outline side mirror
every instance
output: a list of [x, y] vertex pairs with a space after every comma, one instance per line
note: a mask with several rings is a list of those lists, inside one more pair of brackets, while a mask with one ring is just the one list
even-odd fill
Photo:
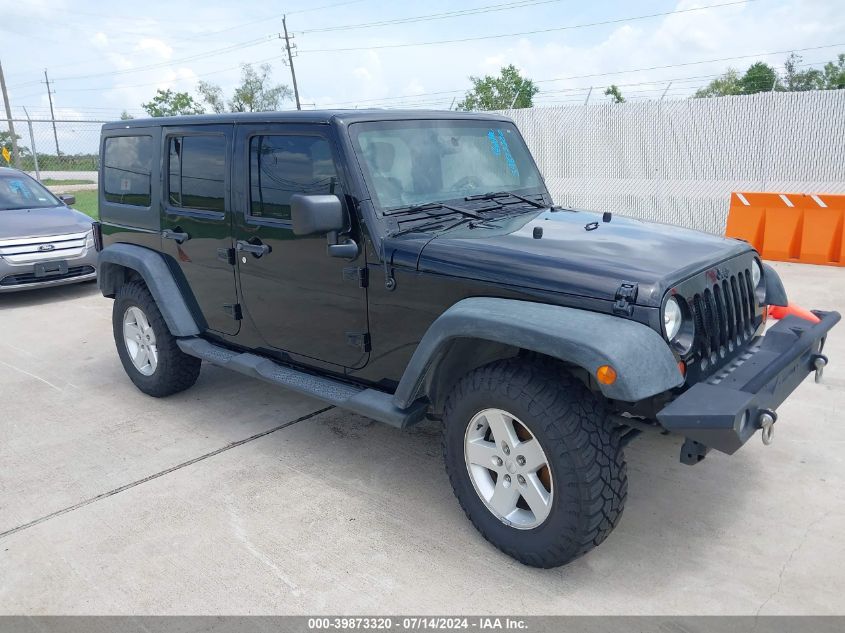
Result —
[[76, 204], [76, 200], [75, 196], [71, 195], [64, 195], [64, 194], [57, 197], [67, 206], [71, 206]]
[[335, 195], [311, 195], [295, 194], [290, 198], [292, 226], [294, 234], [298, 236], [326, 235], [328, 242], [328, 254], [333, 257], [352, 259], [358, 256], [359, 250], [354, 240], [346, 239], [340, 243], [339, 233], [345, 228], [345, 221], [341, 200]]

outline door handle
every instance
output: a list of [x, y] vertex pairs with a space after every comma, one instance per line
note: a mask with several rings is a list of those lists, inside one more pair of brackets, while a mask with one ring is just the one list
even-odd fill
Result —
[[161, 236], [166, 239], [171, 239], [175, 241], [180, 244], [191, 239], [189, 234], [181, 231], [177, 226], [177, 230], [166, 229], [161, 232]]
[[271, 247], [266, 244], [260, 243], [260, 241], [256, 244], [241, 240], [237, 240], [235, 245], [237, 252], [249, 252], [257, 258], [259, 258], [271, 252]]

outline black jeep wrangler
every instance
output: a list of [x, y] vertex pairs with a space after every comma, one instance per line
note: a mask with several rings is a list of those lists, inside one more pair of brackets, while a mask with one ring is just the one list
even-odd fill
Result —
[[497, 547], [526, 564], [544, 567], [565, 564], [603, 541], [620, 519], [628, 490], [623, 446], [642, 429], [668, 430], [682, 436], [681, 461], [696, 464], [710, 448], [733, 454], [760, 428], [765, 442], [771, 441], [776, 409], [810, 372], [822, 373], [824, 339], [840, 314], [817, 312], [818, 324], [789, 315], [763, 335], [768, 306], [788, 303], [778, 276], [747, 243], [669, 226], [555, 206], [518, 130], [507, 117], [447, 112], [339, 111], [200, 116], [123, 121], [102, 127], [98, 235], [100, 291], [114, 300], [113, 327], [118, 353], [128, 375], [141, 391], [160, 398], [188, 388], [197, 380], [203, 360], [303, 393], [402, 429], [426, 418], [442, 420], [444, 461], [457, 498], [478, 530]]

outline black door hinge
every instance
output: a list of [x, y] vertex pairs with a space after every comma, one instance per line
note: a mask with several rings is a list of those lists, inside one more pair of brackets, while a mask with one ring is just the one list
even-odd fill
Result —
[[223, 305], [223, 309], [232, 319], [237, 320], [242, 320], [242, 312], [240, 304], [236, 303], [237, 304], [227, 304]]
[[347, 332], [346, 335], [347, 344], [360, 349], [364, 352], [371, 352], [371, 347], [370, 334], [368, 333]]
[[360, 288], [367, 288], [369, 284], [369, 269], [365, 267], [364, 268], [354, 267], [348, 267], [343, 269], [343, 277], [344, 281], [357, 281]]
[[615, 294], [615, 302], [612, 310], [616, 314], [627, 316], [629, 317], [633, 315], [634, 307], [638, 292], [638, 284], [631, 282], [622, 282]]
[[222, 261], [227, 262], [229, 265], [234, 266], [236, 262], [236, 252], [234, 248], [222, 249], [217, 249], [217, 258]]

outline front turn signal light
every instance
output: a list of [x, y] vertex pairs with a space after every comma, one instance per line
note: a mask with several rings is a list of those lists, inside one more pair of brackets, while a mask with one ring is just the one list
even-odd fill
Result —
[[599, 383], [607, 385], [613, 384], [617, 378], [617, 373], [611, 365], [601, 365], [596, 371], [596, 377]]

